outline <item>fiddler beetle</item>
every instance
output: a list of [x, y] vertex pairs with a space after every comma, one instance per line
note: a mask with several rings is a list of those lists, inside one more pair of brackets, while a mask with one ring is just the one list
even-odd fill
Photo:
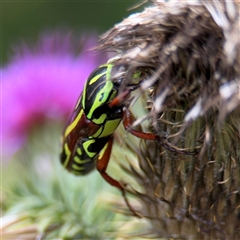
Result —
[[[155, 140], [165, 147], [171, 150], [169, 146], [161, 141], [159, 136], [149, 133], [140, 132], [131, 128], [134, 119], [131, 113], [122, 103], [130, 97], [130, 93], [136, 88], [137, 84], [127, 85], [126, 90], [119, 94], [119, 88], [122, 81], [121, 78], [112, 80], [113, 71], [116, 71], [114, 64], [108, 63], [109, 64], [102, 65], [91, 73], [85, 84], [84, 88], [79, 98], [72, 115], [64, 131], [62, 139], [62, 151], [60, 156], [60, 160], [63, 166], [69, 171], [76, 175], [84, 175], [90, 172], [95, 168], [99, 171], [102, 177], [111, 185], [117, 188], [121, 191], [127, 205], [134, 215], [139, 216], [132, 208], [127, 200], [124, 188], [125, 186], [113, 178], [106, 172], [110, 157], [113, 143], [113, 134], [122, 120], [125, 129], [132, 134], [142, 139]], [[133, 78], [140, 78], [141, 72], [137, 71], [133, 76]]]

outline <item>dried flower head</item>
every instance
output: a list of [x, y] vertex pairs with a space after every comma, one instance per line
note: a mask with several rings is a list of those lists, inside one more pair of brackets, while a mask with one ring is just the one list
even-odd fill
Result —
[[[238, 1], [174, 1], [166, 2], [157, 0], [141, 12], [130, 16], [114, 27], [101, 37], [98, 49], [117, 52], [119, 57], [115, 59], [115, 64], [129, 66], [123, 84], [123, 88], [132, 81], [131, 75], [134, 69], [140, 68], [151, 69], [149, 77], [139, 84], [139, 90], [147, 105], [147, 113], [142, 117], [136, 119], [133, 128], [148, 118], [152, 122], [147, 130], [156, 134], [162, 138], [164, 144], [146, 141], [142, 145], [133, 147], [132, 143], [128, 144], [138, 157], [140, 168], [138, 172], [133, 165], [130, 172], [142, 187], [142, 193], [134, 191], [140, 202], [139, 213], [151, 223], [148, 232], [149, 236], [179, 239], [240, 239], [240, 80], [240, 29], [239, 25], [240, 5]], [[138, 93], [133, 100], [140, 98]]]

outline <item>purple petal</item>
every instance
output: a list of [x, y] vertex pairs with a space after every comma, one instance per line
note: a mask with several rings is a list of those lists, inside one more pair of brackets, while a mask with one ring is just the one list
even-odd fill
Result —
[[[24, 142], [28, 133], [32, 126], [49, 119], [62, 120], [69, 116], [88, 76], [95, 68], [106, 61], [106, 56], [96, 56], [86, 51], [96, 45], [96, 37], [89, 37], [83, 44], [74, 44], [72, 35], [56, 33], [41, 37], [37, 46], [33, 49], [26, 47], [19, 48], [12, 61], [6, 66], [1, 69], [2, 75], [1, 79], [2, 85], [2, 116], [1, 120], [2, 132], [2, 138], [4, 149], [8, 149], [14, 151], [21, 146]], [[81, 47], [81, 52], [76, 55], [75, 47]]]

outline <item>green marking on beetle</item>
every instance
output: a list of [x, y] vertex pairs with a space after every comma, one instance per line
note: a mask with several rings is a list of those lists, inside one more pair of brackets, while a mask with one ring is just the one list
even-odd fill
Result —
[[78, 155], [82, 156], [80, 155], [82, 155], [82, 151], [81, 148], [78, 147], [77, 150]]
[[117, 118], [119, 119], [109, 120], [105, 123], [102, 133], [100, 133], [102, 134], [97, 137], [99, 138], [105, 137], [109, 136], [114, 133], [114, 132], [122, 120], [122, 118]]
[[[116, 91], [112, 91], [112, 93], [110, 97], [110, 100], [112, 100], [116, 97], [117, 93]], [[110, 102], [110, 101], [109, 100], [109, 102]]]
[[90, 138], [98, 138], [102, 132], [103, 130], [103, 126], [100, 126], [100, 127], [96, 133], [89, 137]]
[[109, 81], [111, 78], [111, 72], [114, 65], [112, 64], [106, 64], [107, 68], [106, 75], [106, 81]]
[[[75, 175], [80, 176], [84, 174], [80, 171], [77, 171], [72, 169], [72, 171], [71, 172]], [[83, 168], [82, 170], [84, 170]]]
[[83, 164], [89, 162], [91, 162], [91, 159], [85, 160], [81, 160], [78, 156], [74, 156], [74, 158], [73, 158], [76, 163], [79, 164]]
[[71, 152], [68, 147], [67, 143], [64, 144], [64, 149], [66, 156], [67, 156], [63, 165], [66, 169], [68, 163], [70, 159]]
[[104, 75], [106, 75], [106, 81], [110, 80], [111, 73], [112, 67], [115, 65], [111, 64], [102, 64], [104, 65], [100, 65], [98, 69], [105, 68], [106, 68], [106, 71], [95, 76], [90, 80], [88, 84], [91, 85], [96, 82], [96, 81]]
[[91, 144], [95, 143], [95, 139], [93, 139], [83, 142], [83, 147], [89, 157], [92, 158], [98, 153], [95, 152], [90, 152], [89, 153], [88, 148]]
[[93, 78], [91, 80], [89, 83], [89, 85], [91, 85], [96, 82], [99, 78], [106, 74], [105, 72], [97, 75]]
[[104, 113], [97, 119], [96, 118], [92, 119], [93, 122], [97, 124], [100, 124], [104, 123], [107, 118], [107, 114], [105, 113]]
[[72, 164], [72, 169], [74, 170], [81, 171], [85, 169], [83, 166], [79, 166], [75, 164]]

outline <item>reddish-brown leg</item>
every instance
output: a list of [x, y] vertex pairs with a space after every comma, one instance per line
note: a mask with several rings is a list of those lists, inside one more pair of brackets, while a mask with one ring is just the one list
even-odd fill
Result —
[[134, 121], [134, 118], [131, 112], [126, 108], [124, 108], [123, 113], [123, 123], [125, 130], [129, 132], [133, 135], [139, 138], [147, 140], [154, 140], [167, 149], [168, 149], [171, 151], [176, 152], [182, 154], [194, 155], [196, 154], [195, 150], [194, 152], [191, 152], [183, 150], [179, 150], [172, 147], [167, 143], [163, 142], [160, 137], [154, 134], [142, 132], [132, 129], [131, 127]]
[[134, 121], [134, 118], [131, 112], [126, 108], [124, 108], [123, 113], [123, 125], [126, 131], [130, 132], [130, 133], [139, 138], [149, 140], [158, 140], [159, 137], [156, 135], [149, 133], [142, 132], [132, 129], [131, 127]]
[[140, 217], [134, 210], [129, 203], [127, 199], [124, 187], [117, 181], [108, 175], [106, 172], [110, 157], [112, 148], [113, 141], [113, 137], [112, 137], [107, 144], [108, 144], [103, 154], [99, 156], [98, 160], [97, 161], [97, 169], [105, 180], [107, 182], [111, 185], [119, 189], [122, 193], [124, 199], [127, 205], [130, 210], [135, 216]]
[[[123, 113], [123, 123], [125, 130], [129, 132], [133, 135], [139, 138], [147, 140], [153, 140], [157, 141], [160, 145], [171, 151], [176, 152], [182, 154], [194, 155], [198, 152], [195, 151], [191, 152], [183, 150], [179, 150], [171, 146], [167, 143], [162, 141], [162, 139], [158, 136], [154, 134], [142, 132], [136, 130], [131, 128], [132, 125], [134, 121], [134, 118], [130, 111], [125, 107], [124, 106]], [[126, 91], [117, 96], [116, 98], [112, 100], [109, 104], [110, 107], [120, 106], [124, 100], [126, 100], [129, 96], [131, 91], [127, 90]]]
[[120, 106], [124, 100], [128, 99], [128, 98], [130, 95], [130, 91], [127, 90], [125, 91], [120, 94], [109, 103], [109, 107], [111, 107]]

